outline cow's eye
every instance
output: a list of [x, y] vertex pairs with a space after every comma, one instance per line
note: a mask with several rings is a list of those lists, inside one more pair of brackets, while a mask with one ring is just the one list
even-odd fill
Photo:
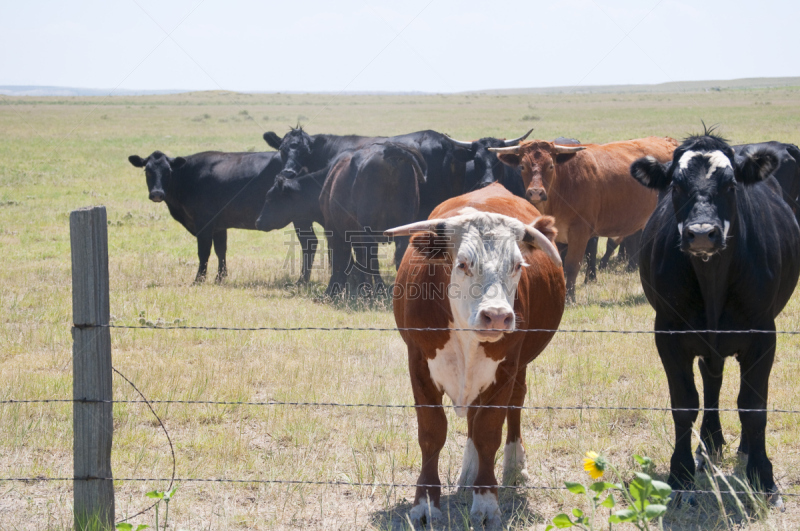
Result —
[[457, 268], [463, 273], [468, 276], [471, 274], [470, 269], [467, 263], [462, 261], [458, 263]]
[[516, 273], [521, 271], [523, 266], [522, 262], [517, 262], [514, 267], [515, 274]]

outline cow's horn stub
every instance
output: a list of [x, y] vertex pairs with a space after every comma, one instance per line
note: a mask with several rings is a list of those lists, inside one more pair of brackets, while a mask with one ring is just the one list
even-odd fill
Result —
[[519, 145], [515, 146], [506, 147], [498, 148], [488, 148], [490, 152], [501, 154], [519, 154]]
[[569, 146], [559, 145], [553, 144], [553, 152], [557, 154], [568, 154], [575, 153], [579, 151], [585, 150], [587, 148], [584, 146]]
[[531, 244], [535, 247], [545, 252], [545, 253], [556, 266], [561, 267], [562, 265], [562, 261], [559, 253], [555, 245], [540, 231], [532, 225], [525, 225], [525, 230], [526, 232], [523, 238], [523, 241]]
[[435, 231], [437, 225], [446, 221], [443, 219], [429, 219], [389, 229], [384, 232], [384, 236], [391, 237], [409, 236], [421, 232], [429, 231], [431, 232]]
[[466, 142], [458, 140], [455, 139], [446, 134], [444, 136], [452, 143], [456, 145], [457, 146], [467, 149], [471, 149], [472, 145], [472, 142]]
[[533, 129], [532, 127], [528, 132], [521, 136], [515, 139], [511, 140], [505, 140], [504, 142], [504, 146], [506, 147], [510, 147], [518, 145], [521, 141], [525, 140], [531, 133], [532, 133]]

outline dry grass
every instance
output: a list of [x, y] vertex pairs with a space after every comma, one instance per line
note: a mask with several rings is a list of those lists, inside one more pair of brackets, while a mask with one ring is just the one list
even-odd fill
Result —
[[[537, 115], [535, 135], [544, 139], [562, 135], [600, 142], [653, 134], [679, 136], [699, 129], [700, 119], [723, 124], [722, 133], [737, 142], [779, 139], [800, 144], [798, 89], [784, 89], [680, 95], [441, 96], [343, 97], [295, 95], [255, 96], [217, 93], [127, 98], [4, 98], [0, 107], [0, 264], [0, 398], [69, 398], [71, 393], [69, 210], [94, 203], [108, 206], [113, 313], [118, 323], [137, 323], [141, 311], [152, 321], [181, 319], [191, 325], [271, 325], [394, 326], [389, 308], [320, 305], [308, 294], [293, 295], [285, 286], [298, 275], [284, 268], [286, 234], [240, 231], [229, 234], [229, 279], [221, 285], [190, 286], [196, 266], [195, 241], [158, 205], [148, 202], [142, 174], [127, 163], [126, 155], [160, 149], [174, 155], [210, 149], [235, 150], [264, 149], [260, 135], [269, 128], [281, 132], [302, 114], [311, 132], [392, 134], [433, 127], [460, 138], [518, 135], [530, 125], [522, 116]], [[412, 403], [403, 342], [392, 332], [238, 332], [113, 330], [114, 365], [153, 399], [334, 401], [400, 405]], [[156, 408], [175, 442], [179, 477], [414, 483], [420, 466], [414, 412], [406, 409], [161, 405]], [[400, 529], [414, 490], [293, 485], [183, 483], [170, 509], [173, 529]], [[651, 336], [559, 334], [541, 357], [530, 366], [528, 405], [668, 406], [666, 383]], [[532, 485], [559, 486], [566, 480], [585, 480], [580, 459], [587, 449], [602, 450], [623, 469], [632, 468], [632, 453], [651, 455], [663, 479], [671, 453], [672, 421], [667, 413], [631, 411], [529, 412], [522, 415]], [[0, 477], [71, 476], [71, 404], [0, 406]], [[562, 328], [651, 329], [653, 312], [644, 300], [637, 277], [618, 269], [600, 274], [598, 284], [578, 287], [578, 303], [567, 309]], [[117, 477], [167, 478], [171, 465], [165, 438], [144, 405], [116, 405], [113, 470]], [[0, 483], [0, 529], [68, 529], [71, 524], [71, 487], [68, 483]], [[674, 529], [795, 529], [800, 527], [800, 506], [795, 498], [787, 499], [787, 512], [742, 518], [727, 499], [724, 513], [710, 496], [697, 508], [674, 511], [667, 524]], [[779, 483], [784, 492], [799, 493], [800, 416], [771, 414], [766, 441]], [[563, 492], [503, 494], [504, 515], [512, 529], [543, 528], [544, 522], [577, 500]], [[797, 405], [798, 339], [781, 335], [771, 385], [770, 406], [789, 409]], [[450, 430], [439, 468], [444, 482], [456, 481], [467, 426], [449, 412]], [[133, 514], [146, 505], [143, 494], [166, 483], [117, 483], [117, 515]], [[733, 475], [739, 425], [735, 413], [721, 417], [728, 443], [721, 470]], [[445, 512], [453, 529], [465, 529], [469, 498], [446, 496]], [[734, 408], [739, 366], [727, 364], [722, 406]], [[800, 305], [795, 297], [778, 321], [778, 329], [800, 330]], [[137, 399], [133, 389], [117, 378], [115, 397]], [[325, 285], [325, 271], [313, 273], [316, 289]]]

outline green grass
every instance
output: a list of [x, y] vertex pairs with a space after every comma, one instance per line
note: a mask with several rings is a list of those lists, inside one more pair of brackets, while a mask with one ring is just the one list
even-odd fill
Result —
[[[800, 88], [679, 94], [377, 96], [249, 95], [216, 92], [166, 96], [98, 98], [1, 98], [0, 111], [0, 398], [67, 398], [71, 396], [71, 312], [68, 214], [75, 208], [101, 203], [108, 208], [112, 313], [119, 324], [136, 324], [142, 311], [148, 320], [222, 326], [395, 326], [389, 307], [318, 304], [309, 294], [294, 295], [284, 287], [300, 274], [284, 269], [287, 235], [233, 230], [229, 236], [229, 277], [224, 284], [191, 285], [197, 265], [195, 240], [169, 216], [165, 206], [149, 202], [142, 171], [127, 163], [127, 156], [161, 150], [175, 156], [211, 149], [234, 151], [267, 149], [260, 136], [268, 129], [282, 134], [302, 116], [309, 132], [393, 135], [432, 127], [462, 140], [486, 136], [516, 137], [533, 125], [535, 138], [571, 136], [586, 142], [603, 142], [652, 135], [683, 136], [701, 129], [700, 121], [721, 124], [721, 133], [736, 143], [776, 139], [800, 144]], [[392, 332], [240, 332], [113, 330], [114, 365], [152, 399], [324, 401], [411, 404], [404, 343]], [[172, 405], [156, 406], [175, 443], [179, 477], [273, 479], [414, 483], [420, 468], [414, 411], [393, 409]], [[410, 489], [326, 487], [252, 484], [184, 483], [169, 507], [174, 529], [400, 529], [414, 492]], [[529, 369], [528, 405], [668, 406], [667, 384], [651, 336], [559, 334]], [[660, 412], [624, 411], [559, 412], [527, 411], [522, 417], [532, 485], [560, 486], [564, 480], [586, 480], [580, 461], [586, 449], [602, 450], [623, 468], [633, 467], [633, 452], [653, 457], [660, 479], [667, 473], [673, 435], [671, 416]], [[0, 405], [0, 477], [72, 476], [71, 404]], [[577, 303], [565, 311], [562, 328], [650, 329], [654, 314], [644, 300], [637, 276], [618, 269], [600, 273], [598, 283], [578, 286]], [[164, 435], [145, 405], [115, 405], [114, 474], [118, 477], [168, 477], [172, 467]], [[70, 483], [0, 483], [0, 529], [67, 529], [72, 525]], [[796, 529], [800, 523], [797, 500], [787, 499], [787, 512], [742, 520], [729, 500], [722, 513], [713, 497], [669, 517], [671, 528]], [[773, 414], [768, 422], [767, 445], [782, 490], [800, 494], [800, 416]], [[568, 493], [534, 491], [502, 495], [503, 515], [516, 530], [539, 526], [575, 500]], [[796, 407], [800, 339], [781, 335], [770, 387], [770, 407]], [[444, 482], [455, 482], [459, 473], [466, 423], [449, 413], [450, 430], [439, 468]], [[146, 507], [145, 492], [166, 487], [166, 483], [117, 483], [118, 518]], [[728, 442], [721, 470], [734, 475], [739, 426], [737, 415], [727, 412], [721, 417]], [[464, 528], [469, 499], [447, 495], [444, 509], [453, 529]], [[727, 364], [722, 407], [735, 407], [739, 366]], [[795, 297], [778, 321], [778, 329], [800, 330], [800, 305]], [[124, 381], [115, 378], [116, 398], [139, 398]], [[325, 288], [326, 272], [313, 271], [314, 288]]]

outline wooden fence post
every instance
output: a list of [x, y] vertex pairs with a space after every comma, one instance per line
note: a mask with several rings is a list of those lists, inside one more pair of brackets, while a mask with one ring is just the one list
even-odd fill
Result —
[[[72, 264], [73, 335], [73, 399], [112, 401], [112, 372], [110, 328], [96, 326], [110, 324], [109, 292], [107, 219], [105, 206], [74, 210], [70, 215], [70, 233]], [[112, 478], [111, 453], [113, 429], [113, 404], [109, 402], [77, 402], [73, 402], [74, 455], [74, 521], [76, 530], [94, 529], [113, 530], [115, 517], [113, 480], [92, 478]]]

